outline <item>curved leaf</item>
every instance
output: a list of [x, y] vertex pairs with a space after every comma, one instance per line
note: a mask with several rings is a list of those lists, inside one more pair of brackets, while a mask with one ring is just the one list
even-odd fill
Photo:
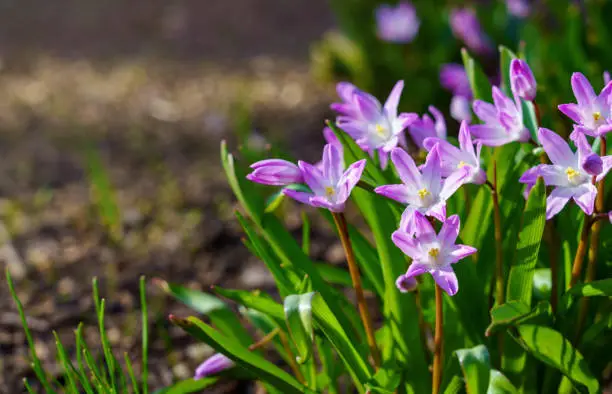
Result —
[[464, 65], [472, 90], [474, 99], [485, 100], [483, 101], [492, 102], [492, 90], [491, 85], [486, 75], [480, 67], [470, 55], [464, 47], [461, 52]]
[[250, 351], [232, 339], [221, 334], [211, 327], [193, 316], [186, 319], [182, 319], [171, 316], [170, 319], [173, 323], [179, 326], [191, 335], [203, 341], [212, 347], [217, 351], [224, 354], [246, 370], [252, 373], [260, 379], [266, 382], [288, 394], [313, 393], [310, 390], [286, 372], [259, 355]]
[[612, 296], [612, 278], [605, 279], [576, 285], [566, 292], [562, 299], [560, 306], [561, 312], [568, 310], [574, 297], [581, 297]]
[[599, 382], [590, 371], [587, 363], [580, 352], [572, 346], [572, 344], [557, 331], [547, 327], [534, 325], [520, 325], [518, 331], [520, 336], [517, 341], [536, 358], [552, 367], [558, 369], [574, 383], [587, 389], [589, 393], [597, 393], [599, 390]]
[[460, 349], [455, 352], [457, 356], [462, 369], [468, 393], [485, 393], [489, 384], [491, 370], [489, 353], [485, 345], [479, 345], [469, 349]]
[[312, 300], [316, 293], [310, 291], [310, 293], [299, 295], [290, 295], [285, 298], [284, 305], [285, 317], [291, 337], [299, 353], [295, 360], [301, 364], [305, 363], [311, 356], [313, 348], [313, 340], [314, 334], [312, 320]]
[[517, 392], [516, 388], [512, 384], [500, 371], [493, 369], [492, 368], [488, 388], [485, 394], [516, 394]]

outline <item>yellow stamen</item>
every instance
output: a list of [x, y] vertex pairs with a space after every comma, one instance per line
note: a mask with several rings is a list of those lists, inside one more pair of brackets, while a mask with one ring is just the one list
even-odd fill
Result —
[[325, 186], [325, 191], [327, 196], [330, 197], [335, 195], [335, 190], [331, 186], [327, 186], [326, 188]]
[[568, 167], [565, 171], [566, 174], [569, 181], [572, 182], [576, 176], [577, 177], [579, 174], [579, 172], [572, 168], [573, 167]]
[[439, 255], [439, 249], [437, 248], [431, 248], [428, 253], [433, 259], [437, 259]]
[[383, 135], [385, 134], [386, 128], [379, 124], [376, 124], [375, 129], [378, 134], [382, 136]]
[[423, 199], [427, 196], [431, 194], [430, 193], [426, 188], [421, 188], [423, 189], [418, 190], [417, 195], [418, 193], [419, 198]]
[[601, 117], [601, 113], [599, 112], [595, 112], [594, 111], [593, 116], [594, 121], [599, 121]]
[[466, 162], [462, 161], [460, 161], [457, 166], [457, 168], [461, 169], [462, 168], [468, 165]]

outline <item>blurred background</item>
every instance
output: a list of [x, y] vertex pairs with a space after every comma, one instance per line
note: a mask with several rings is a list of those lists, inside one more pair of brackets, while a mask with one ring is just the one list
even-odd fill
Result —
[[[271, 289], [274, 283], [267, 270], [241, 244], [241, 233], [233, 217], [234, 203], [219, 165], [219, 142], [225, 139], [248, 160], [269, 157], [270, 145], [311, 162], [319, 159], [324, 119], [333, 117], [328, 105], [335, 100], [335, 81], [348, 80], [384, 100], [398, 78], [406, 81], [401, 110], [423, 113], [433, 103], [445, 114], [450, 136], [458, 127], [450, 103], [458, 96], [469, 99], [470, 93], [441, 85], [439, 75], [445, 64], [462, 63], [461, 48], [466, 46], [493, 82], [499, 83], [498, 45], [504, 45], [527, 58], [537, 77], [543, 123], [565, 134], [570, 124], [556, 113], [556, 104], [572, 101], [569, 80], [572, 71], [585, 72], [597, 90], [603, 86], [603, 73], [612, 61], [605, 15], [612, 15], [611, 2], [559, 0], [422, 1], [406, 2], [394, 17], [396, 3], [373, 0], [53, 0], [0, 0], [0, 260], [16, 280], [18, 293], [27, 310], [41, 359], [54, 372], [54, 329], [70, 343], [79, 320], [95, 326], [90, 279], [97, 275], [110, 302], [108, 309], [109, 340], [121, 351], [138, 353], [138, 277], [143, 274], [203, 290], [216, 283], [230, 288]], [[167, 313], [188, 315], [189, 311], [150, 286], [152, 387], [159, 388], [192, 375], [195, 366], [213, 353], [211, 349], [188, 338], [181, 330], [168, 324]], [[21, 393], [22, 377], [32, 377], [23, 331], [3, 279], [0, 284], [0, 393]], [[329, 233], [315, 234], [312, 255], [331, 262], [342, 261], [342, 250]], [[215, 392], [247, 392], [247, 387], [230, 381]]]

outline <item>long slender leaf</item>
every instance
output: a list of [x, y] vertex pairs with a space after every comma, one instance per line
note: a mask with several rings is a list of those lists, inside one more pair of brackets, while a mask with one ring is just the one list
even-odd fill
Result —
[[211, 346], [217, 351], [226, 355], [239, 365], [280, 390], [285, 393], [290, 394], [312, 393], [313, 392], [300, 383], [293, 377], [284, 371], [257, 354], [249, 351], [237, 342], [219, 333], [211, 327], [193, 316], [186, 319], [179, 319], [171, 316], [171, 321], [182, 328], [191, 335], [205, 342]]

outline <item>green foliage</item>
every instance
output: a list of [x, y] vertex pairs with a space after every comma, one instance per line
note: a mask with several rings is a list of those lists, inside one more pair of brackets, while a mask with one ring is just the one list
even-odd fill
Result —
[[[83, 337], [83, 324], [79, 325], [75, 331], [76, 351], [76, 363], [67, 352], [58, 335], [54, 332], [58, 361], [64, 377], [64, 384], [52, 378], [44, 369], [36, 353], [33, 337], [28, 327], [25, 313], [22, 305], [15, 291], [14, 284], [7, 269], [6, 274], [10, 292], [15, 303], [25, 332], [30, 352], [30, 359], [36, 376], [40, 384], [47, 393], [62, 393], [79, 394], [84, 392], [88, 394], [114, 394], [125, 393], [146, 394], [148, 390], [147, 374], [148, 352], [148, 323], [146, 297], [146, 283], [144, 277], [140, 277], [140, 295], [142, 312], [142, 342], [143, 350], [140, 362], [142, 367], [140, 380], [135, 376], [132, 364], [132, 360], [128, 354], [124, 354], [125, 370], [122, 369], [110, 346], [104, 322], [104, 310], [105, 300], [99, 297], [97, 280], [93, 279], [93, 297], [97, 315], [103, 360], [97, 360]], [[24, 379], [24, 384], [28, 392], [34, 392], [30, 382]]]

